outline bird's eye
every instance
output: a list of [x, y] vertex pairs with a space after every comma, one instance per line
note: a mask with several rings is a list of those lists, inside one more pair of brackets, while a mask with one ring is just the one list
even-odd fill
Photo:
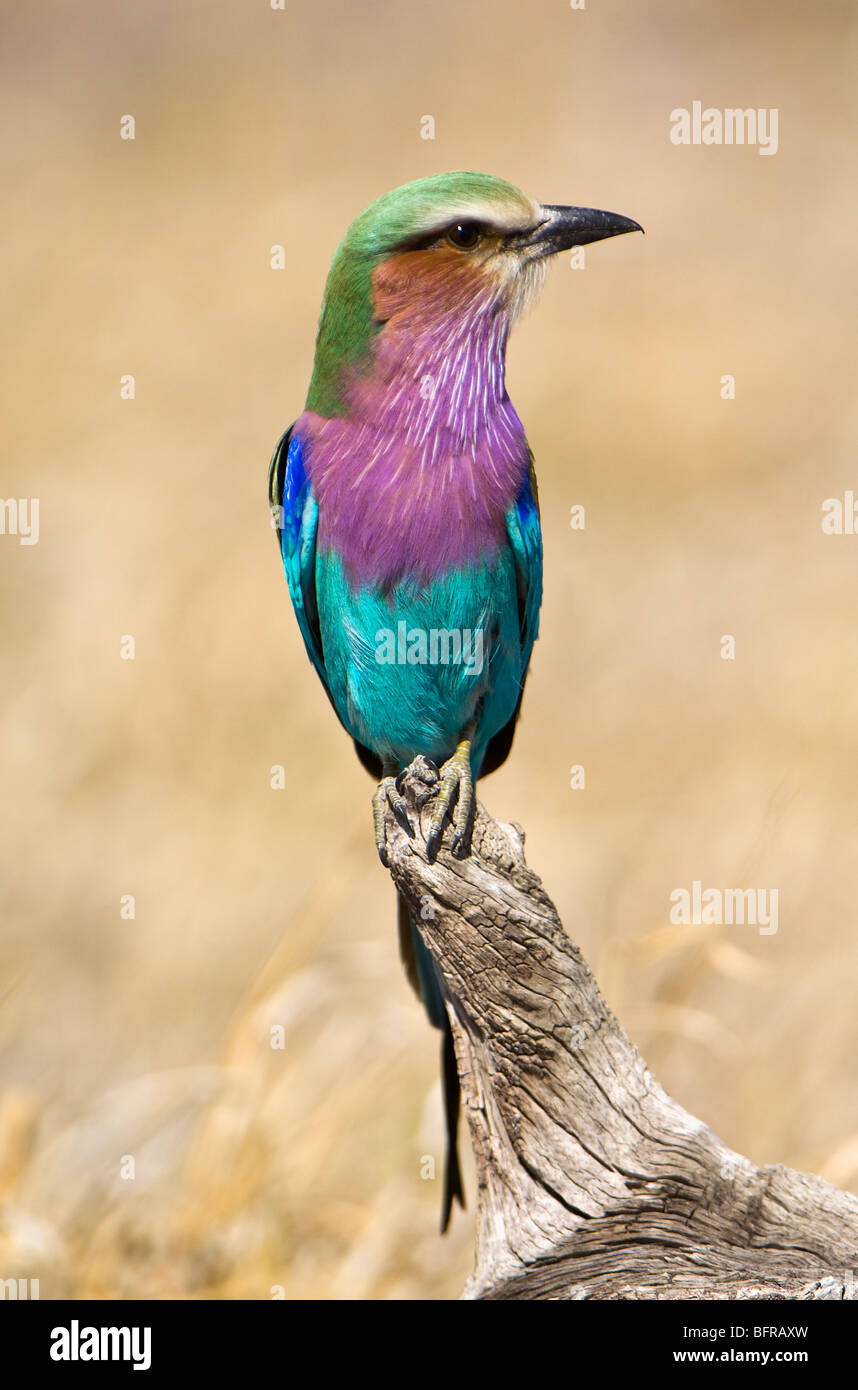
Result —
[[450, 228], [446, 234], [448, 242], [459, 249], [469, 249], [474, 247], [480, 239], [481, 235], [480, 227], [476, 224], [471, 222], [462, 222]]

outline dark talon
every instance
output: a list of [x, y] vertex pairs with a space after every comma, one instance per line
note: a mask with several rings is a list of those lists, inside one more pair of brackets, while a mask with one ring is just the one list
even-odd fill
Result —
[[431, 862], [436, 857], [442, 836], [443, 830], [443, 825], [439, 827], [432, 826], [426, 840], [426, 849], [427, 857]]

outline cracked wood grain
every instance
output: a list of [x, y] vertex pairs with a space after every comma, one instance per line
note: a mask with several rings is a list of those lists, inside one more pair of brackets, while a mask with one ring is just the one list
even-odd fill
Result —
[[565, 933], [555, 908], [525, 861], [521, 828], [496, 822], [477, 807], [468, 857], [453, 857], [449, 824], [435, 862], [426, 857], [426, 838], [439, 779], [433, 764], [418, 758], [404, 774], [401, 786], [414, 830], [411, 836], [388, 810], [386, 823], [390, 871], [399, 891], [408, 899], [440, 974], [455, 1037], [459, 1071], [478, 1172], [476, 1268], [463, 1296], [484, 1299], [849, 1299], [858, 1297], [858, 1198], [809, 1175], [778, 1166], [758, 1167], [726, 1145], [664, 1092], [611, 1012], [578, 949]]

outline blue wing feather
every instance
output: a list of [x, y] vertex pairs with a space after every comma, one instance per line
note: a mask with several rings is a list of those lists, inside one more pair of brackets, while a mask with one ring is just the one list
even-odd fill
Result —
[[481, 775], [488, 775], [503, 764], [511, 749], [533, 646], [537, 636], [542, 593], [542, 540], [535, 470], [530, 456], [527, 476], [517, 499], [505, 516], [507, 536], [514, 557], [518, 593], [520, 648], [519, 698], [512, 718], [489, 742], [481, 768]]
[[329, 694], [319, 623], [316, 595], [316, 540], [318, 521], [318, 509], [304, 465], [301, 440], [292, 426], [283, 435], [274, 452], [269, 471], [269, 496], [280, 541], [281, 552], [291, 599], [308, 655]]
[[538, 632], [539, 614], [542, 596], [542, 538], [535, 473], [531, 457], [527, 477], [519, 495], [506, 517], [507, 534], [515, 559], [519, 597], [519, 613], [522, 655], [522, 685]]
[[[322, 683], [329, 700], [340, 722], [346, 727], [333, 696], [326, 666], [318, 612], [316, 563], [317, 557], [318, 506], [305, 468], [302, 442], [293, 425], [283, 435], [275, 449], [269, 468], [269, 496], [291, 599], [307, 653]], [[381, 775], [381, 764], [376, 755], [355, 740], [355, 748], [362, 763], [377, 780]]]

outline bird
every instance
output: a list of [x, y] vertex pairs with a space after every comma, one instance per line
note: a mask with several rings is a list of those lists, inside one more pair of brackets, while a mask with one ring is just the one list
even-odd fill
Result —
[[[269, 467], [269, 499], [292, 604], [307, 654], [362, 764], [376, 779], [372, 821], [378, 855], [386, 865], [385, 808], [411, 831], [399, 779], [418, 754], [435, 763], [440, 779], [427, 837], [428, 857], [436, 855], [448, 817], [452, 822], [452, 853], [467, 854], [477, 780], [497, 769], [510, 753], [538, 625], [542, 594], [542, 540], [534, 458], [504, 382], [509, 329], [542, 285], [547, 261], [557, 253], [643, 228], [630, 218], [590, 208], [539, 203], [502, 178], [473, 171], [452, 171], [418, 179], [379, 196], [354, 219], [334, 254], [325, 286], [305, 410], [277, 442]], [[441, 982], [416, 921], [400, 896], [398, 919], [400, 951], [407, 975], [441, 1037], [442, 1082], [447, 1138], [440, 1230], [447, 1230], [454, 1200], [465, 1206], [457, 1143], [460, 1098], [455, 1049]]]

